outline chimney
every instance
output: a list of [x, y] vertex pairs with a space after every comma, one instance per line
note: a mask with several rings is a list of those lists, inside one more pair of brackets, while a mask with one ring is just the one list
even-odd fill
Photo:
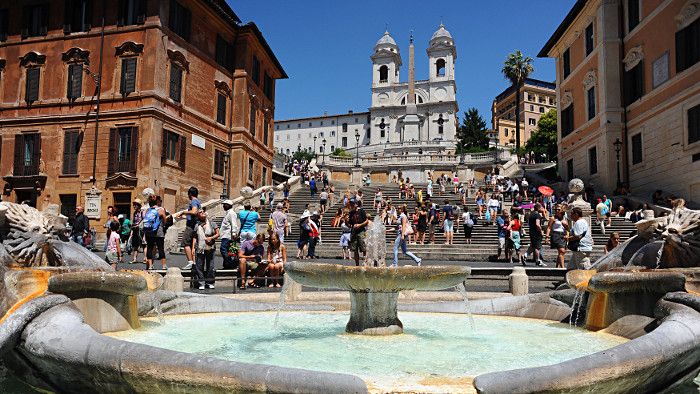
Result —
[[353, 110], [348, 110], [348, 114], [353, 114]]

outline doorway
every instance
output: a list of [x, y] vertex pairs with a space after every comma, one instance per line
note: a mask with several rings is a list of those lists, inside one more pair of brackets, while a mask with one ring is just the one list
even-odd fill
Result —
[[131, 219], [131, 215], [132, 201], [130, 192], [122, 192], [118, 193], [114, 192], [113, 195], [113, 200], [114, 202], [113, 206], [116, 210], [118, 215], [120, 214], [127, 218]]
[[76, 213], [75, 211], [77, 204], [77, 194], [62, 194], [59, 196], [61, 204], [60, 211], [62, 215], [68, 217], [68, 222], [72, 227]]
[[24, 203], [28, 205], [36, 208], [37, 197], [37, 193], [33, 189], [23, 190], [19, 190], [15, 189], [16, 198], [16, 202], [20, 204]]

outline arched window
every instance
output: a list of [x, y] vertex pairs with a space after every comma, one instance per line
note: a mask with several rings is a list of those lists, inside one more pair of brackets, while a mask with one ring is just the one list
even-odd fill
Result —
[[509, 132], [508, 128], [505, 128], [505, 137], [508, 137], [509, 133]]
[[438, 132], [439, 134], [443, 134], [444, 132], [444, 120], [442, 114], [440, 114], [438, 120], [437, 119], [438, 127]]
[[379, 79], [380, 83], [384, 83], [388, 81], [388, 66], [384, 65], [379, 68]]
[[441, 77], [445, 76], [445, 71], [446, 63], [444, 59], [438, 59], [436, 62], [436, 76]]

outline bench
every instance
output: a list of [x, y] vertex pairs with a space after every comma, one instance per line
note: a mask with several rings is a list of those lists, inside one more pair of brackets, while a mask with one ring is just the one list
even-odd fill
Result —
[[[205, 278], [205, 280], [210, 280], [226, 282], [231, 281], [233, 282], [233, 293], [237, 293], [240, 278], [238, 269], [220, 269], [215, 271], [215, 278]], [[247, 279], [260, 280], [265, 280], [265, 286], [266, 288], [269, 280], [280, 280], [284, 277], [258, 276], [248, 276]], [[191, 286], [194, 281], [193, 274], [193, 270], [181, 270], [182, 275]], [[160, 270], [154, 270], [150, 271], [165, 277], [167, 270]]]

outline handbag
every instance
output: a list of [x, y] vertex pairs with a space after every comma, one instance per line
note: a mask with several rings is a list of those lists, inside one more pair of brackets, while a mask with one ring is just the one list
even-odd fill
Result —
[[586, 231], [576, 240], [569, 240], [568, 243], [567, 248], [572, 251], [578, 251], [580, 244], [581, 239], [587, 234], [587, 231]]

